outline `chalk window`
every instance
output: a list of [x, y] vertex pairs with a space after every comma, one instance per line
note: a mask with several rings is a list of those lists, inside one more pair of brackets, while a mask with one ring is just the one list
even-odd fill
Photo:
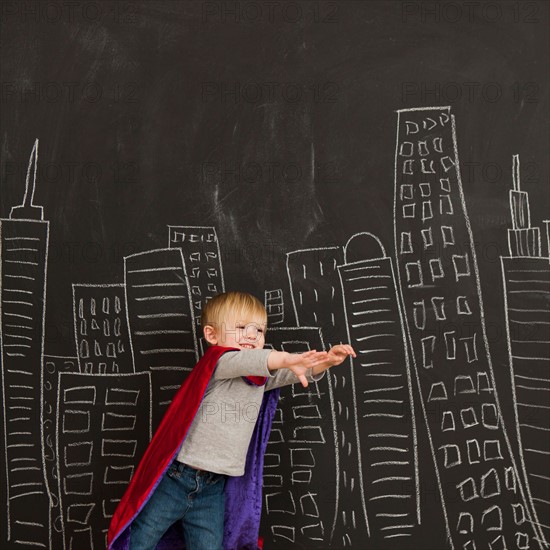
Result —
[[[523, 505], [520, 503], [516, 504], [512, 504], [513, 510], [514, 520], [517, 525], [520, 525], [524, 523], [526, 519], [525, 512]], [[507, 470], [511, 470], [511, 468], [507, 468]], [[515, 486], [514, 484], [514, 488], [515, 490]], [[513, 477], [513, 472], [512, 475]]]
[[424, 248], [426, 249], [433, 245], [433, 243], [432, 232], [431, 227], [421, 230], [422, 238], [423, 238]]
[[412, 121], [405, 121], [406, 129], [406, 133], [407, 135], [411, 134], [415, 134], [419, 132], [419, 127], [417, 123]]
[[413, 251], [411, 239], [411, 233], [409, 232], [402, 232], [401, 235], [401, 253], [412, 253]]
[[415, 325], [417, 329], [423, 330], [425, 327], [426, 316], [424, 300], [413, 303], [413, 316]]
[[86, 336], [87, 334], [87, 323], [86, 319], [81, 319], [80, 322], [80, 333], [82, 336]]
[[500, 444], [499, 440], [484, 440], [484, 454], [485, 460], [492, 460], [503, 459], [502, 452], [501, 454]]
[[140, 390], [131, 390], [119, 388], [108, 388], [105, 397], [105, 405], [122, 405], [134, 407], [137, 406]]
[[487, 372], [477, 372], [477, 381], [478, 391], [479, 393], [483, 392], [487, 392], [492, 393], [493, 389], [489, 381], [489, 380]]
[[110, 308], [110, 301], [108, 297], [104, 297], [102, 301], [102, 309], [103, 313], [108, 314], [109, 314]]
[[447, 400], [447, 394], [446, 390], [445, 385], [441, 380], [440, 382], [436, 382], [432, 384], [428, 398], [428, 401]]
[[269, 487], [280, 487], [284, 484], [283, 483], [282, 475], [272, 474], [264, 474], [263, 477], [263, 482], [264, 486]]
[[315, 461], [312, 452], [310, 448], [297, 448], [295, 449], [290, 449], [291, 461], [291, 467], [315, 467]]
[[441, 228], [443, 243], [444, 247], [455, 244], [453, 229], [451, 226], [442, 226]]
[[450, 179], [448, 178], [440, 178], [440, 185], [441, 191], [448, 192], [452, 191], [451, 190]]
[[427, 144], [427, 141], [419, 141], [418, 143], [418, 147], [419, 155], [422, 156], [426, 156], [430, 153], [429, 152]]
[[470, 270], [468, 254], [462, 255], [453, 255], [452, 259], [455, 271], [456, 278], [457, 282], [460, 277], [471, 275], [470, 274]]
[[493, 467], [487, 473], [482, 476], [481, 481], [481, 495], [485, 498], [490, 498], [496, 496], [500, 494], [500, 484], [497, 472]]
[[440, 159], [443, 168], [447, 173], [454, 165], [455, 167], [455, 162], [449, 156], [445, 156]]
[[431, 190], [430, 183], [420, 183], [419, 186], [422, 198], [423, 197], [429, 197], [431, 193]]
[[92, 463], [92, 452], [94, 444], [90, 441], [79, 443], [69, 443], [65, 448], [65, 466], [87, 466]]
[[467, 375], [456, 375], [454, 384], [455, 388], [455, 395], [462, 394], [473, 393], [477, 393], [471, 376]]
[[461, 535], [471, 534], [473, 531], [473, 517], [470, 513], [466, 512], [460, 512], [459, 519], [457, 525], [457, 530]]
[[78, 523], [82, 525], [89, 525], [90, 516], [95, 506], [95, 503], [91, 503], [87, 504], [72, 504], [68, 506], [67, 513], [67, 522], [74, 523]]
[[320, 426], [306, 426], [304, 427], [299, 427], [294, 429], [293, 437], [295, 441], [300, 441], [304, 443], [326, 443]]
[[477, 352], [476, 340], [477, 332], [472, 337], [468, 337], [461, 339], [464, 344], [468, 363], [472, 363], [478, 359]]
[[412, 142], [408, 142], [406, 141], [401, 144], [400, 149], [400, 154], [401, 156], [410, 157], [413, 155], [414, 151], [414, 147]]
[[66, 475], [63, 480], [64, 484], [64, 493], [68, 495], [92, 495], [93, 477], [93, 473], [84, 473], [82, 474], [76, 474]]
[[461, 495], [462, 500], [466, 502], [474, 499], [479, 496], [476, 488], [474, 479], [470, 477], [466, 479], [457, 485]]
[[481, 522], [486, 531], [501, 531], [503, 527], [502, 518], [502, 514], [501, 510], [499, 506], [495, 504], [495, 505], [489, 508], [483, 512]]
[[409, 287], [421, 286], [423, 283], [422, 271], [421, 270], [420, 261], [415, 262], [410, 262], [405, 265], [407, 278], [407, 282]]
[[441, 261], [439, 258], [435, 258], [437, 259], [431, 259], [429, 263], [432, 279], [433, 280], [444, 277], [444, 274]]
[[309, 493], [301, 496], [300, 499], [300, 504], [303, 515], [306, 516], [318, 518], [319, 516], [319, 511], [313, 494]]
[[415, 216], [415, 203], [411, 203], [409, 204], [403, 205], [403, 218], [414, 218]]
[[137, 447], [137, 440], [111, 439], [102, 439], [101, 456], [116, 456], [121, 457], [134, 458]]
[[80, 344], [80, 358], [88, 358], [89, 356], [89, 345], [87, 341], [88, 340], [83, 339]]
[[434, 166], [434, 161], [432, 160], [425, 159], [421, 159], [421, 167], [422, 173], [435, 173]]
[[440, 137], [438, 137], [433, 139], [433, 146], [435, 151], [439, 153], [441, 153], [443, 152], [442, 147], [442, 138]]
[[472, 313], [469, 306], [467, 299], [465, 296], [458, 296], [457, 299], [457, 310], [458, 314], [465, 315], [469, 315]]
[[444, 453], [444, 464], [445, 468], [450, 468], [457, 465], [461, 464], [461, 459], [459, 447], [455, 444], [449, 444], [447, 445], [443, 445], [439, 448], [442, 449]]
[[405, 184], [401, 185], [401, 198], [402, 200], [407, 199], [413, 199], [413, 185], [411, 184]]
[[435, 344], [435, 336], [429, 336], [421, 339], [422, 344], [423, 364], [424, 368], [433, 368], [433, 355]]
[[404, 161], [403, 166], [403, 174], [413, 175], [413, 164], [414, 160], [411, 159], [409, 160]]
[[90, 431], [90, 411], [74, 410], [65, 410], [63, 416], [63, 420], [62, 429], [63, 433], [82, 433]]
[[482, 406], [482, 420], [483, 424], [486, 428], [493, 429], [498, 429], [498, 417], [496, 407], [494, 404], [488, 403], [483, 403]]
[[467, 440], [467, 446], [468, 460], [470, 464], [479, 463], [481, 458], [480, 449], [479, 443], [477, 439]]
[[103, 483], [107, 485], [111, 484], [118, 485], [124, 485], [128, 484], [132, 476], [134, 471], [134, 465], [118, 466], [110, 465], [105, 468]]
[[461, 417], [462, 423], [464, 428], [468, 428], [477, 425], [478, 421], [473, 407], [469, 407], [467, 408], [461, 409]]
[[455, 431], [455, 423], [454, 416], [452, 412], [453, 411], [444, 411], [443, 414], [442, 419], [441, 430], [444, 431]]
[[311, 482], [312, 474], [312, 470], [293, 470], [291, 480], [293, 484], [303, 483], [307, 483], [307, 484]]
[[505, 470], [505, 485], [507, 489], [515, 493], [516, 491], [516, 477], [515, 475], [512, 467], [506, 467]]
[[445, 345], [446, 347], [446, 359], [456, 359], [456, 340], [454, 331], [444, 332]]
[[440, 195], [440, 214], [445, 215], [445, 214], [452, 215], [453, 213], [453, 206], [450, 197], [450, 195], [446, 194], [444, 195]]
[[442, 297], [432, 297], [431, 300], [436, 320], [445, 320], [446, 318], [445, 312], [444, 309], [444, 298]]
[[95, 404], [96, 396], [96, 388], [93, 386], [77, 386], [77, 387], [65, 389], [63, 393], [63, 402], [66, 404], [88, 404], [92, 405]]
[[428, 200], [429, 201], [423, 201], [422, 206], [422, 221], [424, 221], [432, 218], [433, 216], [432, 206], [432, 202]]

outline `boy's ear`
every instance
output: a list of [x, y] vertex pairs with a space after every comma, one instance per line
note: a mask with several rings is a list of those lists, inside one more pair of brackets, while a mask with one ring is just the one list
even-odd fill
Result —
[[203, 328], [203, 334], [206, 341], [211, 345], [216, 345], [218, 341], [215, 329], [213, 326], [209, 325], [205, 325]]

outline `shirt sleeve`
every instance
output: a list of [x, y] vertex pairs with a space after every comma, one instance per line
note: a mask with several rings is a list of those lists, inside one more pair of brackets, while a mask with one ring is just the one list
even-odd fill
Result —
[[[286, 369], [278, 369], [272, 377], [268, 378], [265, 388], [265, 391], [292, 384], [301, 383], [297, 376], [290, 370], [285, 368]], [[325, 375], [326, 370], [315, 376], [308, 374], [306, 376], [308, 382], [312, 383], [321, 380]]]
[[239, 351], [227, 351], [220, 357], [212, 377], [213, 380], [218, 380], [248, 376], [253, 376], [274, 377], [267, 367], [267, 359], [272, 350], [268, 348], [266, 349], [243, 349]]

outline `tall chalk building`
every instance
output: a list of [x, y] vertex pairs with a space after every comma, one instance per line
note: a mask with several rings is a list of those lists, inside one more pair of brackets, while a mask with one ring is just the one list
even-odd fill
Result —
[[[395, 161], [394, 229], [397, 265], [413, 366], [420, 390], [420, 400], [435, 466], [448, 538], [455, 548], [470, 550], [482, 548], [501, 549], [524, 549], [542, 546], [540, 527], [532, 523], [532, 516], [504, 427], [488, 349], [480, 285], [473, 240], [462, 188], [454, 118], [448, 106], [398, 110]], [[427, 407], [436, 414], [427, 415]]]
[[23, 203], [11, 209], [9, 218], [0, 220], [0, 300], [1, 318], [0, 342], [3, 408], [2, 420], [6, 470], [3, 475], [7, 494], [4, 512], [7, 518], [7, 540], [24, 548], [33, 547], [46, 548], [44, 541], [50, 541], [49, 524], [36, 521], [36, 517], [47, 518], [49, 514], [49, 493], [45, 474], [43, 444], [43, 365], [46, 280], [49, 222], [43, 219], [43, 208], [33, 204], [36, 181], [38, 146], [37, 139], [30, 157]]
[[[368, 524], [371, 543], [376, 547], [399, 548], [403, 545], [408, 548], [420, 519], [417, 444], [410, 367], [392, 260], [387, 256], [381, 242], [371, 233], [361, 233], [352, 236], [344, 248], [345, 263], [338, 266], [345, 306], [348, 340], [358, 355], [352, 361], [350, 376], [357, 421], [355, 439], [359, 442], [357, 458], [360, 469], [358, 483], [362, 493], [362, 511]], [[344, 475], [343, 483], [349, 482]]]
[[501, 258], [508, 346], [517, 433], [519, 448], [518, 464], [527, 492], [527, 498], [533, 509], [533, 521], [540, 529], [546, 545], [550, 540], [550, 478], [547, 473], [550, 450], [550, 258], [541, 256], [540, 228], [531, 226], [528, 194], [520, 189], [519, 155], [515, 155], [513, 161], [513, 188], [510, 192], [510, 203], [512, 226], [508, 231], [509, 256]]

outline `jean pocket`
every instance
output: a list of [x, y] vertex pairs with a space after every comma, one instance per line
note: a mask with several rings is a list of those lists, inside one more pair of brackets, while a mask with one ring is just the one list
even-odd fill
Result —
[[176, 465], [172, 464], [168, 469], [167, 471], [167, 475], [171, 478], [176, 480], [181, 478], [181, 473]]
[[211, 477], [211, 478], [207, 483], [207, 484], [212, 485], [216, 485], [222, 481], [225, 481], [226, 477], [224, 474], [216, 474]]

